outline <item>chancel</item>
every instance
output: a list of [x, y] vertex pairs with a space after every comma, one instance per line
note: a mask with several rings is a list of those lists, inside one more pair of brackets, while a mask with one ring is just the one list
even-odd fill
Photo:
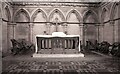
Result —
[[0, 74], [14, 74], [33, 74], [31, 73], [38, 74], [99, 74], [103, 73], [108, 74], [120, 74], [120, 1], [118, 0], [0, 0], [0, 54], [2, 61], [0, 61]]

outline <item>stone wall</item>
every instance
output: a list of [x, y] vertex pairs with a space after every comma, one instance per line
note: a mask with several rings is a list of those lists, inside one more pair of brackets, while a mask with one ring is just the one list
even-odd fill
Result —
[[[34, 44], [35, 42], [35, 35], [43, 35], [45, 31], [48, 34], [52, 34], [52, 32], [55, 32], [55, 24], [52, 24], [56, 21], [55, 20], [56, 16], [58, 19], [58, 23], [61, 22], [69, 22], [67, 23], [63, 23], [58, 26], [58, 30], [59, 32], [63, 32], [67, 31], [67, 34], [72, 35], [80, 35], [82, 43], [83, 43], [84, 38], [85, 40], [89, 40], [94, 41], [98, 39], [97, 34], [97, 30], [95, 26], [95, 24], [91, 24], [92, 26], [90, 28], [93, 28], [91, 30], [93, 29], [93, 31], [88, 30], [85, 32], [88, 34], [84, 34], [87, 37], [83, 38], [83, 35], [83, 19], [86, 20], [91, 20], [89, 21], [84, 22], [85, 23], [94, 23], [98, 23], [99, 20], [97, 16], [98, 14], [97, 9], [98, 8], [94, 6], [92, 7], [84, 6], [78, 7], [80, 6], [73, 7], [75, 6], [50, 6], [49, 4], [45, 6], [41, 6], [37, 5], [39, 6], [34, 5], [30, 6], [26, 4], [25, 6], [19, 6], [15, 5], [13, 9], [13, 12], [15, 17], [13, 17], [13, 21], [15, 22], [29, 22], [26, 24], [30, 25], [27, 27], [26, 25], [26, 29], [29, 29], [29, 34], [27, 34], [30, 39], [27, 39], [33, 42]], [[24, 30], [22, 27], [18, 26], [20, 23], [17, 23], [16, 28], [19, 28], [14, 31], [16, 32], [15, 37], [17, 39], [19, 39], [20, 35], [19, 33], [23, 31], [25, 31], [25, 27]], [[21, 19], [25, 19], [24, 20], [26, 19], [24, 18], [19, 19], [19, 21], [16, 19], [19, 18], [23, 15], [19, 16], [20, 13], [26, 14], [27, 15], [22, 17], [26, 17], [29, 21], [22, 21]], [[22, 31], [19, 31], [19, 32], [16, 30], [20, 30], [18, 29], [22, 28]], [[26, 37], [26, 35], [22, 35], [24, 36], [20, 38], [22, 38]], [[89, 27], [90, 25], [88, 24], [88, 28], [87, 26], [88, 29]], [[49, 23], [50, 22], [54, 22], [53, 23]], [[20, 25], [25, 24], [23, 23]], [[31, 22], [33, 23], [28, 23]], [[64, 25], [66, 24], [67, 26]], [[47, 23], [45, 22], [49, 22]], [[41, 23], [42, 22], [44, 23]]]
[[[2, 1], [0, 0], [0, 35], [2, 35], [2, 17], [1, 19], [2, 15], [2, 7], [1, 9], [2, 5]], [[2, 36], [0, 36], [0, 59], [2, 59]], [[2, 73], [2, 60], [0, 60], [0, 67], [1, 65], [0, 69], [0, 73]]]
[[2, 26], [2, 32], [1, 37], [2, 35], [2, 52], [6, 52], [5, 53], [10, 51], [10, 48], [11, 44], [10, 39], [14, 37], [11, 36], [14, 36], [10, 33], [14, 31], [11, 29], [9, 24], [10, 24], [11, 21], [12, 23], [12, 9], [11, 5], [4, 2], [2, 2], [2, 7], [1, 5], [2, 13], [2, 24], [1, 22]]
[[120, 41], [119, 40], [119, 36], [120, 38], [119, 33], [119, 25], [120, 17], [118, 13], [120, 12], [119, 9], [120, 5], [119, 1], [118, 3], [113, 3], [115, 2], [111, 3], [113, 2], [109, 3], [105, 3], [100, 5], [102, 6], [99, 8], [99, 16], [101, 20], [101, 26], [98, 28], [100, 29], [99, 34], [99, 40], [100, 42], [105, 41], [107, 41], [112, 44], [112, 43]]
[[[39, 5], [35, 4], [24, 4], [12, 5], [6, 2], [4, 3], [3, 1], [2, 6], [2, 10], [4, 11], [1, 11], [3, 15], [1, 20], [2, 34], [2, 46], [1, 46], [4, 52], [9, 52], [10, 49], [12, 45], [10, 39], [14, 38], [17, 39], [25, 39], [34, 43], [35, 43], [35, 35], [39, 34], [40, 35], [47, 34], [51, 34], [56, 30], [55, 25], [56, 21], [55, 20], [56, 16], [58, 19], [57, 24], [59, 25], [58, 27], [58, 31], [63, 32], [67, 32], [67, 34], [76, 34], [80, 35], [82, 43], [85, 43], [85, 41], [89, 40], [94, 42], [96, 40], [100, 41], [98, 42], [107, 41], [111, 43], [112, 43], [120, 40], [120, 34], [119, 30], [120, 30], [119, 26], [120, 20], [117, 18], [120, 18], [120, 14], [118, 14], [120, 11], [119, 6], [120, 8], [120, 4], [118, 3], [101, 3], [100, 6], [98, 5], [91, 6], [87, 4], [68, 4], [58, 5], [50, 4], [48, 3]], [[60, 22], [60, 26], [59, 24]]]

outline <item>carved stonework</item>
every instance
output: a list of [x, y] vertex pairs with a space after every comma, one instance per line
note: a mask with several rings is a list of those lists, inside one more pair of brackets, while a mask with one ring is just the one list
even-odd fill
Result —
[[47, 2], [48, 3], [43, 2], [13, 2], [12, 6], [13, 5], [18, 6], [53, 6], [51, 7], [55, 6], [53, 7], [60, 6], [58, 7], [67, 6], [71, 7], [69, 6], [74, 7], [98, 7], [100, 5], [98, 3], [89, 5], [88, 3], [80, 3], [70, 2], [72, 3], [66, 2], [57, 2], [59, 3], [53, 2], [49, 2], [51, 3]]

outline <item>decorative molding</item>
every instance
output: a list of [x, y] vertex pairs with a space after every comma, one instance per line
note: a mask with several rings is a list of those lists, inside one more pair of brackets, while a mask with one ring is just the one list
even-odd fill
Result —
[[104, 7], [110, 4], [112, 2], [103, 2], [98, 6], [103, 7]]
[[79, 7], [98, 7], [99, 5], [99, 3], [89, 3], [88, 1], [88, 3], [74, 2], [37, 2], [39, 3], [35, 2], [13, 2], [12, 5], [15, 6], [53, 6], [51, 7], [56, 6], [66, 6]]
[[8, 23], [8, 25], [17, 25], [17, 23]]

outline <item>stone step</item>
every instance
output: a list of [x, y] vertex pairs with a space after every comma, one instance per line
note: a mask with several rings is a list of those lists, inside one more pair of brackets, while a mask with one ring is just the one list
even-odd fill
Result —
[[35, 58], [69, 58], [80, 57], [84, 57], [84, 54], [81, 53], [77, 54], [42, 54], [34, 53], [33, 56]]
[[63, 50], [64, 49], [43, 49], [41, 50], [37, 53], [42, 54], [74, 54], [79, 53], [79, 51], [74, 49], [65, 50], [67, 49]]

